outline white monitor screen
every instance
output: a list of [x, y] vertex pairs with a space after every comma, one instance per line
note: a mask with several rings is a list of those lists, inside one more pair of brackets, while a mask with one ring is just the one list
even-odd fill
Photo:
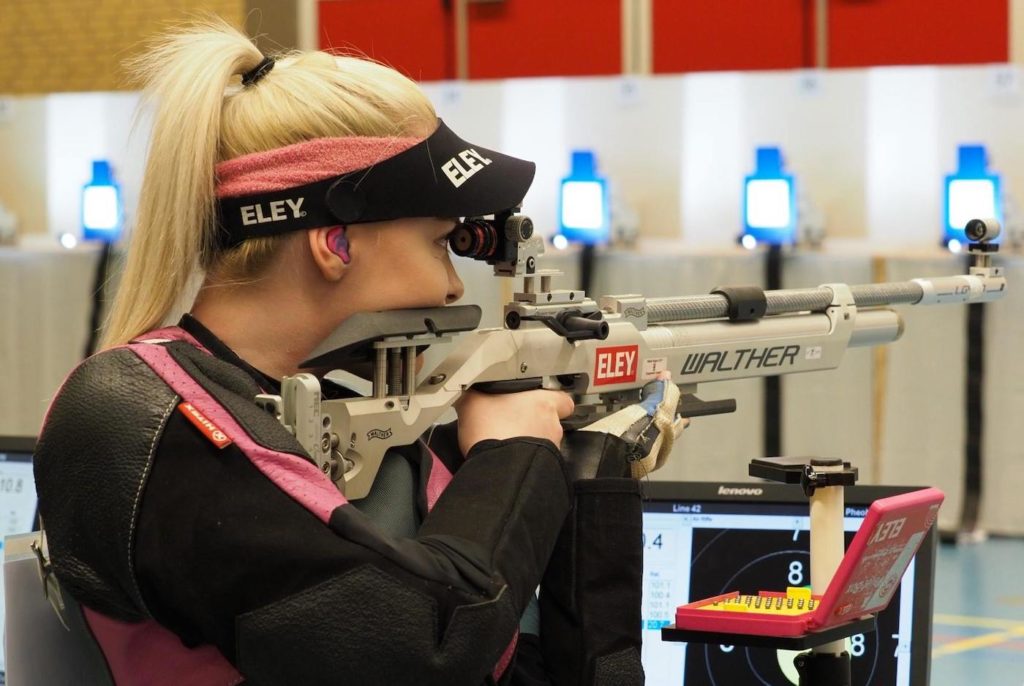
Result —
[[86, 186], [83, 195], [83, 223], [85, 227], [92, 229], [113, 229], [117, 228], [119, 215], [118, 204], [118, 192], [114, 186]]
[[[741, 684], [770, 684], [774, 686], [796, 685], [799, 681], [793, 662], [796, 652], [734, 645], [663, 642], [660, 628], [674, 624], [675, 609], [679, 605], [732, 591], [755, 595], [760, 590], [783, 591], [789, 586], [810, 586], [808, 507], [805, 503], [719, 501], [678, 501], [650, 500], [645, 503], [644, 524], [643, 638], [642, 657], [648, 686], [733, 686]], [[910, 565], [890, 606], [875, 619], [875, 631], [848, 638], [854, 686], [906, 686], [923, 681], [911, 678], [916, 561]], [[866, 515], [866, 506], [848, 506], [844, 522], [847, 546]], [[916, 649], [927, 651], [928, 645]]]
[[[37, 504], [32, 462], [32, 455], [30, 451], [12, 451], [0, 445], [0, 553], [3, 547], [3, 538], [9, 535], [25, 533], [33, 530]], [[0, 637], [4, 636], [5, 600], [3, 581], [3, 565], [0, 563]], [[6, 665], [3, 648], [4, 644], [0, 640], [0, 683], [3, 683]]]
[[949, 205], [948, 209], [949, 223], [951, 228], [963, 230], [970, 219], [996, 217], [996, 207], [995, 186], [991, 180], [983, 179], [958, 179], [949, 182], [948, 197]]
[[747, 182], [746, 189], [746, 222], [748, 227], [764, 229], [781, 229], [788, 228], [792, 220], [791, 195], [791, 187], [789, 181], [781, 179], [752, 179]]
[[562, 184], [561, 213], [562, 226], [567, 228], [599, 230], [604, 228], [605, 221], [604, 190], [602, 183], [595, 181], [569, 181]]

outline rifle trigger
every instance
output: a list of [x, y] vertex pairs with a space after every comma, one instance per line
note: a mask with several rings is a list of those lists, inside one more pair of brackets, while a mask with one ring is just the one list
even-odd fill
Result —
[[683, 394], [680, 400], [677, 411], [680, 416], [687, 418], [729, 413], [735, 412], [737, 407], [735, 399], [704, 401], [692, 394]]

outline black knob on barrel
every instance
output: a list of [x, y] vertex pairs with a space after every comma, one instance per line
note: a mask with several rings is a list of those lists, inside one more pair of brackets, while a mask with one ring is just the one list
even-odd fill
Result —
[[570, 316], [562, 319], [562, 323], [566, 330], [571, 334], [576, 334], [587, 333], [586, 338], [591, 339], [604, 340], [608, 337], [609, 331], [609, 326], [606, 320], [595, 320], [580, 316]]

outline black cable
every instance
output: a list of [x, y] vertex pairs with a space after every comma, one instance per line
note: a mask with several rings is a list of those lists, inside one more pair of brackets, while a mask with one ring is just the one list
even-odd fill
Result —
[[[781, 376], [766, 376], [764, 380], [764, 456], [769, 457], [780, 456], [782, 452], [782, 415], [781, 411], [782, 399]], [[782, 288], [782, 247], [778, 245], [770, 245], [766, 255], [766, 269], [765, 274], [766, 290], [778, 290]]]
[[92, 299], [89, 320], [88, 336], [83, 359], [89, 357], [96, 352], [96, 348], [103, 311], [105, 285], [107, 281], [112, 250], [110, 241], [104, 241], [99, 259], [96, 268], [92, 291]]
[[593, 280], [596, 258], [596, 253], [595, 246], [591, 244], [584, 244], [580, 256], [580, 287], [589, 297], [594, 298], [593, 287]]
[[966, 349], [965, 407], [966, 427], [964, 461], [964, 497], [961, 515], [960, 530], [964, 532], [975, 531], [979, 525], [983, 480], [982, 450], [983, 434], [984, 348], [984, 326], [985, 304], [968, 304], [966, 335]]

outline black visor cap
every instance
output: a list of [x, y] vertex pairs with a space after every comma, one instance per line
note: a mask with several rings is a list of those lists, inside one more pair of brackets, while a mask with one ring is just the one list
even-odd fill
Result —
[[221, 199], [218, 203], [221, 246], [231, 247], [251, 238], [334, 225], [364, 223], [416, 217], [456, 218], [494, 214], [519, 206], [534, 178], [536, 164], [466, 142], [439, 120], [439, 126], [431, 136], [405, 151], [365, 169], [280, 191]]

